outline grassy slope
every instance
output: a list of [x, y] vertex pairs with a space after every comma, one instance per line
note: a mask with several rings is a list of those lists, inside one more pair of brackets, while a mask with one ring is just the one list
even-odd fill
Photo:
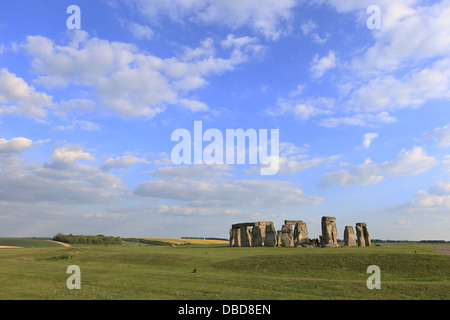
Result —
[[[76, 246], [71, 248], [55, 247], [4, 249], [0, 251], [0, 299], [450, 299], [450, 256], [435, 254], [432, 244], [392, 244], [385, 247], [351, 248], [232, 248], [225, 246], [208, 246], [194, 245], [178, 247], [144, 246]], [[67, 274], [66, 269], [71, 263], [81, 267], [81, 290], [69, 290], [66, 286]], [[367, 275], [366, 270], [371, 263], [381, 267], [381, 290], [369, 290], [366, 286]], [[191, 273], [195, 267], [197, 272]]]
[[47, 241], [44, 241], [47, 239], [39, 238], [17, 238], [13, 237], [5, 238], [7, 237], [3, 237], [1, 238], [0, 239], [0, 246], [18, 246], [26, 248], [39, 247], [58, 247], [61, 245]]

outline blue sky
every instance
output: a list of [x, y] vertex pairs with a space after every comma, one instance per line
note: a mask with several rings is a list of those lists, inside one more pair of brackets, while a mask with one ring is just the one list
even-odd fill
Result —
[[[448, 107], [450, 94], [450, 1], [348, 1], [326, 0], [306, 1], [284, 0], [244, 1], [180, 0], [28, 1], [0, 2], [0, 236], [52, 236], [57, 233], [92, 234], [144, 237], [210, 236], [227, 238], [231, 223], [270, 220], [280, 229], [285, 218], [306, 221], [311, 238], [319, 236], [321, 216], [335, 216], [340, 237], [346, 226], [366, 221], [372, 238], [402, 240], [441, 239], [450, 240], [450, 112]], [[202, 121], [203, 129], [217, 129], [224, 133], [228, 129], [279, 129], [279, 174], [268, 176], [260, 175], [256, 164], [174, 165], [170, 155], [176, 143], [170, 140], [172, 132], [181, 127], [193, 133], [194, 121]], [[72, 15], [65, 10], [72, 4], [80, 7], [81, 29], [68, 29], [66, 21]], [[369, 29], [366, 23], [371, 14], [366, 11], [371, 4], [380, 7], [381, 28]]]

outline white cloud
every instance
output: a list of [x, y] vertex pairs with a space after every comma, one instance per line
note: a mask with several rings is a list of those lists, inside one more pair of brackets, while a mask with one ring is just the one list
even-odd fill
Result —
[[74, 120], [73, 119], [72, 124], [64, 126], [65, 125], [60, 125], [53, 128], [50, 130], [59, 130], [63, 131], [65, 130], [72, 131], [78, 129], [84, 130], [87, 131], [99, 131], [101, 127], [99, 124], [90, 121], [84, 120]]
[[110, 158], [105, 161], [101, 167], [102, 171], [108, 171], [112, 169], [126, 169], [130, 166], [137, 163], [145, 163], [149, 164], [150, 162], [144, 158], [141, 158], [128, 154], [121, 157], [114, 158]]
[[149, 27], [133, 21], [122, 21], [123, 26], [129, 31], [130, 31], [133, 36], [134, 37], [139, 40], [151, 40], [154, 36], [154, 31]]
[[360, 111], [375, 112], [405, 108], [417, 107], [430, 99], [441, 98], [450, 98], [450, 59], [443, 59], [437, 61], [430, 66], [419, 71], [415, 70], [399, 79], [390, 75], [379, 77], [360, 87], [352, 93], [348, 106], [355, 111]]
[[318, 44], [325, 44], [328, 40], [330, 36], [331, 35], [327, 33], [323, 38], [317, 33], [313, 33], [311, 36], [313, 42], [317, 43]]
[[74, 114], [85, 114], [91, 112], [95, 109], [95, 105], [94, 101], [87, 99], [71, 99], [69, 100], [63, 100], [58, 103], [53, 104], [51, 108], [52, 112], [57, 116], [64, 119], [68, 117], [69, 115]]
[[32, 142], [32, 140], [22, 137], [17, 137], [9, 140], [3, 139], [5, 138], [0, 138], [0, 154], [3, 153], [18, 153], [31, 146]]
[[311, 64], [310, 70], [313, 78], [317, 79], [321, 78], [324, 74], [328, 70], [336, 67], [337, 59], [335, 53], [331, 50], [329, 50], [328, 55], [324, 57], [320, 58], [318, 54], [315, 55]]
[[157, 0], [149, 2], [144, 0], [126, 1], [126, 2], [136, 7], [141, 13], [152, 21], [157, 20], [159, 16], [163, 16], [168, 17], [174, 21], [181, 23], [189, 22], [210, 25], [216, 24], [228, 27], [233, 30], [243, 28], [249, 28], [253, 31], [264, 36], [268, 39], [275, 40], [290, 31], [290, 26], [292, 11], [297, 2], [293, 0], [248, 0], [244, 1], [232, 0], [203, 0], [197, 1], [187, 0]]
[[71, 144], [65, 144], [64, 146], [54, 149], [54, 150], [50, 158], [51, 162], [50, 164], [47, 164], [47, 167], [52, 168], [66, 168], [70, 165], [80, 160], [87, 160], [91, 161], [95, 160], [95, 157], [89, 153], [83, 151], [83, 147], [79, 145]]
[[[341, 157], [338, 155], [326, 157], [316, 157], [312, 158], [305, 152], [307, 152], [306, 148], [300, 148], [295, 145], [296, 144], [283, 142], [280, 145], [280, 154], [277, 160], [278, 166], [277, 170], [279, 175], [287, 174], [291, 175], [309, 168], [317, 166], [323, 163], [330, 163]], [[245, 173], [249, 174], [259, 174], [259, 167], [254, 166]]]
[[37, 92], [34, 87], [30, 86], [21, 78], [10, 72], [5, 68], [0, 70], [0, 114], [17, 113], [29, 117], [34, 117], [41, 118], [45, 117], [47, 113], [45, 108], [52, 105], [52, 97], [44, 93]]
[[[381, 6], [381, 29], [369, 33], [373, 38], [373, 46], [359, 48], [363, 53], [348, 61], [342, 61], [341, 69], [351, 75], [351, 80], [343, 78], [339, 86], [341, 91], [336, 101], [340, 101], [346, 114], [324, 119], [318, 124], [328, 127], [343, 125], [369, 126], [378, 123], [389, 123], [395, 121], [394, 113], [403, 108], [417, 108], [434, 99], [444, 99], [448, 101], [450, 97], [450, 38], [448, 34], [450, 23], [447, 17], [450, 13], [450, 1], [430, 2], [421, 2], [413, 0], [388, 1], [382, 0], [375, 3], [368, 1], [345, 1], [327, 0], [320, 3], [326, 3], [341, 13], [350, 13], [356, 17], [356, 23], [365, 29], [368, 16], [366, 9], [369, 5], [375, 4]], [[316, 55], [313, 67], [317, 65], [316, 74], [311, 70], [316, 78], [320, 78], [327, 66], [333, 66], [332, 59], [324, 60], [323, 67], [319, 63], [320, 59]]]
[[[39, 75], [35, 81], [40, 84], [54, 86], [82, 85], [91, 87], [102, 108], [111, 110], [125, 117], [141, 116], [151, 118], [165, 110], [167, 104], [179, 104], [193, 111], [208, 111], [207, 105], [203, 102], [185, 97], [189, 92], [207, 85], [207, 76], [233, 70], [236, 66], [261, 53], [263, 47], [259, 45], [256, 38], [228, 36], [221, 44], [223, 50], [229, 53], [229, 58], [217, 57], [212, 39], [202, 40], [198, 48], [185, 48], [180, 57], [160, 58], [145, 52], [141, 52], [135, 45], [92, 38], [84, 31], [78, 30], [72, 34], [72, 41], [66, 46], [57, 45], [51, 40], [42, 36], [28, 36], [24, 46], [27, 52], [32, 58], [33, 71]], [[80, 105], [92, 109], [92, 102], [85, 99], [73, 99], [61, 103], [62, 109], [55, 111], [63, 113], [77, 110]], [[85, 111], [85, 107], [79, 111]]]
[[336, 117], [324, 118], [319, 121], [319, 125], [326, 127], [336, 127], [341, 125], [362, 126], [370, 126], [374, 124], [385, 123], [391, 123], [397, 121], [395, 117], [391, 116], [388, 112], [383, 111], [378, 113], [359, 113], [349, 116]]
[[438, 181], [437, 183], [433, 185], [428, 189], [428, 193], [435, 195], [441, 196], [446, 195], [446, 196], [450, 196], [450, 182], [448, 182]]
[[81, 158], [91, 158], [81, 153], [72, 154], [65, 152], [60, 153], [56, 152], [56, 157], [60, 160], [67, 161], [65, 166], [55, 166], [41, 165], [37, 163], [27, 163], [26, 167], [20, 163], [16, 162], [0, 170], [0, 200], [3, 204], [20, 203], [39, 203], [43, 204], [47, 203], [60, 204], [64, 203], [76, 205], [90, 203], [98, 203], [119, 198], [119, 194], [115, 190], [125, 190], [124, 185], [120, 178], [110, 174], [102, 173], [98, 168], [93, 166], [79, 165], [72, 163]]
[[302, 33], [305, 35], [307, 35], [314, 30], [317, 29], [317, 25], [314, 21], [310, 20], [306, 20], [308, 21], [303, 22], [301, 26]]
[[379, 165], [380, 172], [392, 176], [403, 176], [416, 175], [424, 172], [430, 169], [437, 164], [437, 160], [433, 157], [427, 155], [425, 151], [420, 147], [413, 147], [410, 151], [402, 150], [393, 161], [387, 161]]
[[367, 149], [370, 147], [371, 143], [374, 138], [378, 137], [378, 133], [367, 133], [364, 135], [363, 146], [366, 150]]
[[450, 125], [447, 125], [441, 128], [436, 128], [432, 131], [428, 132], [425, 133], [422, 137], [426, 139], [430, 138], [438, 141], [439, 146], [443, 147], [447, 147], [450, 146]]
[[408, 214], [418, 214], [426, 217], [432, 214], [434, 217], [441, 216], [447, 216], [450, 211], [450, 195], [439, 195], [433, 194], [428, 191], [424, 190], [419, 190], [412, 196], [410, 200], [404, 203], [393, 205], [391, 209], [400, 212]]
[[290, 182], [280, 181], [254, 180], [229, 180], [215, 179], [207, 181], [185, 180], [166, 180], [168, 181], [158, 180], [146, 181], [137, 186], [134, 192], [137, 196], [145, 197], [176, 200], [185, 202], [191, 205], [202, 206], [222, 206], [226, 207], [235, 206], [243, 206], [247, 207], [262, 206], [266, 207], [281, 206], [294, 206], [308, 204], [319, 204], [323, 199], [316, 196], [308, 196], [304, 195], [303, 191]]
[[[335, 101], [322, 97], [311, 99], [305, 99], [307, 100], [293, 98], [287, 99], [278, 99], [276, 107], [266, 109], [265, 112], [271, 116], [292, 115], [302, 120], [306, 120], [315, 117], [319, 115], [329, 114], [333, 113], [332, 109]], [[293, 97], [299, 94], [299, 92], [291, 95]], [[297, 91], [302, 90], [300, 87]]]
[[227, 176], [232, 175], [226, 171], [230, 171], [232, 169], [229, 165], [223, 164], [195, 164], [191, 165], [169, 166], [162, 167], [150, 173], [155, 176], [160, 178], [181, 179], [197, 179], [214, 178], [218, 178], [223, 176]]
[[333, 184], [345, 186], [358, 184], [361, 185], [367, 185], [377, 183], [383, 180], [385, 175], [393, 177], [418, 175], [430, 169], [437, 164], [437, 160], [433, 157], [427, 156], [424, 150], [419, 147], [415, 147], [408, 151], [402, 150], [394, 160], [381, 163], [374, 163], [368, 158], [360, 165], [351, 167], [350, 169], [323, 174], [320, 185], [323, 187], [327, 187]]
[[359, 65], [362, 68], [389, 71], [402, 67], [409, 63], [431, 58], [441, 57], [450, 53], [450, 39], [447, 31], [450, 27], [450, 22], [447, 18], [450, 13], [450, 1], [444, 1], [424, 3], [416, 1], [384, 1], [380, 6], [382, 9], [382, 27], [374, 36], [376, 40], [375, 44], [367, 50], [365, 55], [361, 61], [355, 61], [355, 65]]
[[344, 186], [353, 185], [367, 185], [377, 183], [383, 180], [383, 177], [378, 175], [376, 168], [370, 159], [366, 159], [361, 165], [355, 166], [347, 170], [342, 170], [335, 172], [323, 174], [320, 185], [323, 187], [327, 187], [331, 185], [336, 184]]

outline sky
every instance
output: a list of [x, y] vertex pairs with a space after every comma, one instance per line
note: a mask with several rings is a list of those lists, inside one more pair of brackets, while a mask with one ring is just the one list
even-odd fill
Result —
[[[173, 237], [192, 236], [228, 238], [232, 223], [272, 220], [278, 230], [285, 220], [302, 220], [307, 223], [310, 238], [321, 235], [321, 216], [335, 216], [339, 238], [343, 238], [344, 227], [366, 221], [372, 239], [411, 240], [450, 239], [450, 1], [324, 0], [156, 0], [42, 1], [0, 1], [0, 236], [52, 236], [59, 232], [90, 235], [100, 234], [127, 237]], [[174, 140], [172, 134], [183, 128], [195, 141], [195, 122], [203, 126], [200, 135], [209, 129], [226, 135], [227, 130], [277, 130], [279, 152], [270, 158], [278, 163], [276, 175], [260, 175], [261, 162], [228, 163], [175, 163], [171, 154], [181, 140]], [[248, 143], [248, 157], [254, 151]], [[203, 149], [209, 144], [204, 136]]]

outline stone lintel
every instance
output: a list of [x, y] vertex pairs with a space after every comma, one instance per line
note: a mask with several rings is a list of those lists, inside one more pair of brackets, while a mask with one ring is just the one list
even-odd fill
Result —
[[301, 220], [285, 220], [284, 223], [286, 225], [294, 225], [299, 222], [304, 222]]

